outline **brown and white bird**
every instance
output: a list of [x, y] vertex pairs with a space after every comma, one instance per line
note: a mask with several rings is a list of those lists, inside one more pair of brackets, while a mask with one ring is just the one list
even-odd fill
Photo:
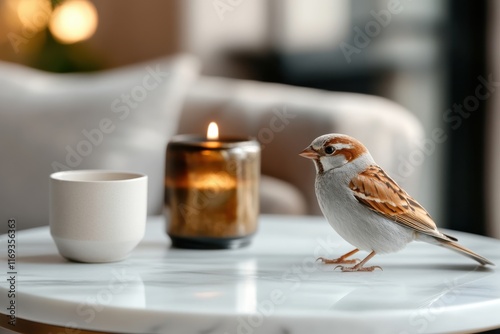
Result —
[[[376, 163], [364, 145], [350, 136], [339, 134], [328, 134], [316, 138], [300, 155], [314, 161], [316, 169], [315, 191], [321, 210], [330, 224], [340, 236], [356, 248], [336, 259], [318, 258], [325, 263], [356, 264], [350, 267], [338, 266], [344, 271], [372, 271], [380, 266], [363, 266], [376, 254], [391, 253], [402, 249], [411, 241], [418, 240], [445, 247], [458, 252], [475, 260], [482, 265], [494, 265], [491, 261], [460, 245], [454, 237], [444, 234], [438, 230], [432, 218], [423, 207], [392, 180]], [[360, 250], [370, 252], [366, 258], [359, 262], [348, 258]]]

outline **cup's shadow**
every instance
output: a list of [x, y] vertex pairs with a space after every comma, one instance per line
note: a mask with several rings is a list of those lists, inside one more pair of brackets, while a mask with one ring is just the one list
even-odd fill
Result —
[[65, 263], [70, 262], [59, 254], [42, 254], [40, 255], [20, 256], [17, 258], [19, 262], [24, 263], [35, 263], [54, 264]]

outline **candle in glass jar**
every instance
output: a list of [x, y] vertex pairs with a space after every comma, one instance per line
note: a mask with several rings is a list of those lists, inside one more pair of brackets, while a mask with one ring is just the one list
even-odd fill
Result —
[[167, 147], [165, 178], [165, 197], [169, 210], [167, 232], [171, 239], [173, 246], [185, 248], [236, 248], [248, 244], [257, 228], [259, 205], [260, 155], [260, 145], [254, 140], [235, 138], [219, 138], [216, 123], [210, 125], [206, 138], [188, 135], [175, 136], [169, 143]]

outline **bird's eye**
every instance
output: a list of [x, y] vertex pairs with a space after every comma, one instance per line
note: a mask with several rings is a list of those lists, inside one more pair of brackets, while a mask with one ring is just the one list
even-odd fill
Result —
[[335, 148], [332, 146], [327, 146], [324, 150], [326, 154], [330, 155], [334, 153], [335, 152]]

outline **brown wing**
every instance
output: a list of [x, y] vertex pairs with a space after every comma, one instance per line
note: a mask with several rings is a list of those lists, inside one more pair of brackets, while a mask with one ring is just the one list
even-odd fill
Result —
[[369, 166], [366, 170], [359, 174], [351, 180], [349, 186], [355, 197], [361, 204], [365, 205], [370, 209], [392, 221], [420, 232], [445, 240], [456, 240], [455, 238], [444, 235], [438, 231], [436, 225], [431, 217], [423, 207], [402, 189], [378, 166]]

